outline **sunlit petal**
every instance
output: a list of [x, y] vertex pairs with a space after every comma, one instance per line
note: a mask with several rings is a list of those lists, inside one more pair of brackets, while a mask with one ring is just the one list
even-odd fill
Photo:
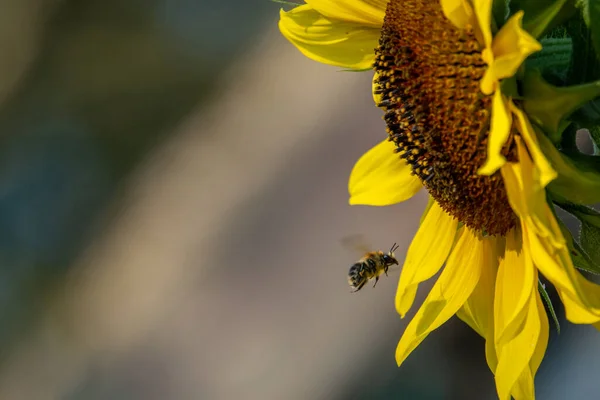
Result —
[[481, 32], [484, 47], [489, 48], [492, 43], [491, 20], [492, 4], [492, 0], [473, 0], [473, 6], [476, 17], [479, 23], [478, 25]]
[[568, 320], [575, 323], [591, 324], [600, 321], [600, 286], [589, 281], [582, 276], [580, 272], [575, 269], [573, 265], [567, 249], [552, 249], [547, 242], [539, 238], [531, 229], [527, 235], [530, 245], [533, 259], [536, 266], [540, 271], [557, 289], [565, 308], [566, 315]]
[[450, 217], [435, 201], [431, 206], [418, 231], [412, 241], [407, 253], [400, 277], [395, 302], [397, 311], [403, 318], [413, 304], [418, 284], [430, 278], [438, 272], [447, 258], [453, 245], [458, 223], [457, 219]]
[[487, 49], [482, 52], [482, 58], [488, 63], [488, 67], [485, 72], [480, 82], [480, 89], [482, 93], [486, 95], [490, 95], [496, 91], [498, 87], [498, 82], [496, 78], [494, 70], [493, 57], [491, 50]]
[[517, 136], [515, 140], [517, 145], [519, 163], [508, 163], [501, 169], [507, 192], [509, 203], [515, 212], [528, 226], [530, 230], [550, 243], [553, 248], [565, 248], [566, 242], [554, 216], [548, 206], [546, 200], [546, 192], [541, 182], [542, 178], [539, 170], [533, 163], [528, 151], [521, 138]]
[[539, 146], [535, 134], [534, 129], [523, 111], [512, 102], [509, 102], [508, 105], [511, 111], [516, 117], [517, 128], [526, 144], [528, 151], [531, 155], [536, 168], [539, 172], [540, 176], [539, 180], [542, 187], [546, 187], [549, 183], [557, 177], [557, 172], [552, 167], [547, 159], [544, 155]]
[[375, 56], [374, 50], [377, 46], [380, 34], [380, 29], [353, 22], [346, 22], [325, 17], [309, 5], [303, 5], [286, 12], [281, 10], [280, 15], [279, 28], [284, 37], [297, 47], [304, 55], [316, 61], [326, 64], [348, 68], [359, 69], [370, 68], [373, 64]]
[[494, 72], [497, 80], [513, 76], [529, 55], [542, 49], [542, 46], [531, 35], [522, 28], [523, 11], [519, 11], [508, 20], [494, 37], [492, 47], [494, 58]]
[[423, 212], [420, 219], [419, 224], [419, 225], [423, 225], [422, 224], [432, 206], [437, 203], [436, 202], [435, 200], [432, 196], [428, 196], [428, 201], [424, 211]]
[[510, 133], [512, 119], [505, 100], [500, 91], [496, 91], [493, 96], [493, 100], [491, 124], [488, 140], [488, 148], [487, 159], [484, 165], [478, 171], [479, 174], [486, 175], [490, 175], [494, 173], [505, 164], [506, 160], [502, 155], [501, 151]]
[[463, 227], [460, 231], [455, 248], [449, 258], [443, 271], [421, 307], [407, 327], [400, 341], [396, 351], [396, 360], [399, 366], [406, 358], [428, 335], [432, 331], [439, 327], [457, 312], [469, 298], [478, 282], [480, 277], [485, 254], [483, 240], [479, 235], [475, 234], [469, 229]]
[[473, 292], [467, 301], [457, 313], [458, 317], [465, 322], [485, 339], [485, 350], [487, 362], [491, 371], [494, 372], [497, 364], [497, 359], [494, 341], [494, 303], [496, 279], [498, 267], [499, 253], [505, 246], [505, 241], [503, 238], [491, 237], [485, 237], [483, 241], [484, 260], [479, 281]]
[[463, 29], [469, 24], [473, 24], [475, 17], [471, 6], [467, 0], [441, 0], [441, 4], [442, 10], [445, 16], [459, 29]]
[[516, 400], [527, 399], [534, 399], [535, 397], [534, 381], [535, 377], [546, 351], [549, 337], [549, 324], [546, 311], [541, 299], [539, 293], [535, 295], [539, 319], [540, 321], [540, 332], [535, 349], [529, 364], [529, 368], [525, 368], [518, 380], [515, 386], [513, 386], [512, 395]]
[[421, 181], [413, 175], [410, 166], [402, 159], [394, 153], [396, 147], [393, 142], [386, 140], [371, 149], [358, 160], [351, 173], [349, 183], [350, 205], [363, 205], [382, 206], [399, 203], [410, 198], [423, 187]]
[[540, 174], [540, 184], [545, 187], [556, 178], [557, 174], [540, 148], [536, 139], [534, 130], [524, 112], [511, 102], [509, 104], [511, 111], [517, 118], [517, 128], [526, 144], [527, 148], [533, 159], [535, 165]]
[[494, 311], [495, 321], [495, 341], [497, 346], [501, 346], [505, 341], [513, 337], [525, 319], [528, 309], [527, 305], [532, 292], [532, 288], [536, 285], [535, 276], [535, 269], [529, 254], [529, 249], [524, 247], [519, 229], [514, 229], [506, 235], [506, 247], [504, 257], [500, 262], [496, 283]]
[[381, 28], [385, 14], [386, 7], [389, 0], [305, 0], [310, 6], [323, 15], [329, 18], [380, 28]]
[[547, 313], [539, 293], [539, 291], [536, 295], [536, 302], [538, 313], [540, 320], [540, 333], [536, 347], [534, 353], [530, 362], [530, 368], [534, 377], [538, 370], [545, 354], [549, 338], [549, 323]]
[[585, 279], [574, 267], [561, 229], [547, 203], [539, 172], [532, 162], [528, 153], [517, 137], [517, 144], [519, 151], [519, 163], [509, 163], [501, 169], [508, 197], [511, 206], [520, 219], [523, 235], [524, 247], [530, 249], [532, 259], [535, 265], [541, 272], [557, 289], [565, 306], [567, 317], [570, 321], [577, 323], [594, 323], [600, 320], [600, 286]]
[[[529, 295], [525, 320], [520, 329], [512, 338], [496, 348], [498, 356], [498, 365], [496, 370], [495, 377], [498, 395], [501, 400], [510, 400], [513, 388], [525, 370], [529, 370], [529, 365], [537, 346], [541, 333], [541, 325], [538, 306], [536, 299], [537, 291], [537, 287], [534, 287]], [[530, 398], [534, 398], [534, 393], [525, 393], [524, 399]], [[526, 385], [528, 389], [533, 390], [533, 385]]]

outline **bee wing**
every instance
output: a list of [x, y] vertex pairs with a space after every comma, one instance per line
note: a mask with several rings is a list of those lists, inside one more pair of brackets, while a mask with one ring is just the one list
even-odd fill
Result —
[[345, 248], [350, 249], [361, 255], [361, 256], [373, 250], [368, 244], [363, 234], [351, 234], [353, 235], [348, 235], [342, 238], [341, 241], [342, 244]]

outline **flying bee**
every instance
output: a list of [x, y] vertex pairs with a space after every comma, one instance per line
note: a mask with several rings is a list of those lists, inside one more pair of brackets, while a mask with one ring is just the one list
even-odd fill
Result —
[[395, 242], [387, 254], [381, 251], [374, 251], [368, 252], [357, 262], [350, 267], [347, 278], [349, 284], [353, 290], [354, 293], [359, 290], [370, 280], [375, 278], [374, 288], [381, 274], [387, 275], [388, 270], [391, 265], [398, 265], [398, 261], [395, 257], [394, 252], [399, 247]]

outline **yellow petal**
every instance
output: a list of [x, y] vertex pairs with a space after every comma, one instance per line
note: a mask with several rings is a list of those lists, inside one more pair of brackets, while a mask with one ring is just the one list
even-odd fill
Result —
[[[541, 326], [538, 305], [536, 299], [537, 287], [534, 286], [529, 294], [525, 321], [515, 336], [499, 347], [497, 347], [498, 361], [495, 377], [498, 395], [501, 400], [510, 400], [513, 389], [525, 370], [530, 368], [530, 362], [537, 347], [540, 338]], [[525, 393], [523, 399], [534, 399], [534, 393]], [[532, 390], [534, 385], [527, 385]]]
[[535, 349], [529, 364], [529, 368], [525, 368], [512, 391], [512, 395], [516, 400], [527, 399], [533, 399], [535, 394], [534, 383], [535, 376], [544, 357], [548, 342], [549, 336], [549, 323], [546, 311], [541, 299], [539, 292], [535, 294], [538, 313], [540, 321], [540, 332]]
[[421, 307], [407, 327], [398, 345], [396, 352], [396, 360], [399, 366], [406, 358], [428, 335], [432, 331], [439, 327], [457, 312], [469, 298], [478, 282], [484, 260], [484, 247], [481, 236], [474, 234], [469, 228], [465, 228], [460, 231], [455, 248], [450, 256], [442, 273]]
[[418, 288], [418, 284], [430, 278], [437, 273], [447, 258], [455, 239], [458, 221], [450, 216], [440, 207], [438, 203], [434, 201], [409, 247], [399, 280], [395, 302], [397, 311], [403, 318], [412, 305]]
[[529, 363], [529, 367], [525, 368], [512, 390], [511, 394], [516, 400], [527, 399], [527, 400], [535, 398], [535, 392], [534, 383], [535, 377], [545, 353], [547, 347], [549, 335], [549, 325], [546, 311], [538, 292], [535, 296], [538, 310], [538, 315], [540, 319], [540, 332], [534, 352]]
[[495, 372], [497, 363], [497, 359], [494, 342], [494, 311], [495, 283], [498, 267], [499, 251], [504, 248], [504, 238], [487, 237], [483, 239], [483, 252], [484, 252], [481, 275], [478, 283], [473, 292], [467, 301], [457, 313], [457, 316], [483, 337], [486, 343], [485, 348], [486, 360], [491, 371]]
[[542, 49], [542, 46], [528, 33], [522, 29], [522, 25], [523, 11], [519, 11], [508, 20], [494, 37], [492, 45], [492, 49], [494, 56], [494, 72], [496, 80], [500, 80], [514, 75], [518, 69], [529, 55]]
[[[557, 290], [565, 309], [566, 319], [573, 323], [582, 324], [592, 324], [600, 330], [600, 325], [598, 325], [600, 321], [599, 312], [598, 308], [593, 308], [589, 304], [589, 300], [590, 294], [588, 293], [585, 300], [583, 301], [577, 296], [573, 296], [568, 290], [564, 290], [561, 288]], [[577, 282], [574, 286], [580, 287], [590, 283], [586, 281], [584, 277], [577, 277]], [[565, 280], [564, 286], [570, 286], [569, 282]], [[588, 289], [591, 293], [595, 289]], [[551, 283], [555, 284], [554, 281]]]
[[522, 181], [518, 173], [518, 169], [514, 168], [514, 164], [510, 163], [504, 165], [501, 169], [501, 173], [503, 177], [503, 181], [505, 186], [509, 203], [514, 212], [518, 215], [522, 215], [526, 214], [527, 207], [524, 198], [521, 194]]
[[494, 93], [492, 110], [491, 125], [488, 141], [488, 146], [487, 159], [485, 163], [478, 171], [479, 174], [486, 175], [490, 175], [494, 173], [507, 161], [501, 153], [502, 148], [506, 142], [511, 130], [512, 119], [506, 104], [506, 101], [499, 90]]
[[541, 239], [530, 229], [526, 238], [530, 241], [533, 260], [536, 266], [540, 271], [557, 289], [565, 308], [565, 312], [568, 320], [574, 323], [591, 324], [600, 321], [600, 286], [588, 281], [574, 268], [567, 249], [552, 249], [548, 242]]
[[494, 298], [496, 277], [498, 269], [498, 252], [499, 242], [504, 242], [504, 238], [486, 237], [483, 241], [484, 258], [480, 280], [469, 298], [456, 315], [465, 322], [480, 335], [485, 338], [491, 333], [493, 338], [493, 332], [494, 322], [493, 318], [494, 308]]
[[528, 399], [526, 400], [534, 399], [535, 397], [534, 379], [545, 353], [547, 347], [549, 334], [549, 324], [545, 309], [538, 292], [535, 294], [538, 313], [540, 320], [540, 333], [531, 359], [528, 366], [524, 369], [511, 391], [513, 398], [517, 400]]
[[533, 128], [523, 111], [518, 108], [514, 103], [510, 102], [508, 103], [510, 110], [517, 117], [516, 120], [517, 128], [525, 142], [529, 153], [532, 157], [535, 165], [540, 175], [539, 179], [542, 187], [546, 187], [549, 183], [557, 177], [557, 172], [552, 167], [540, 148]]
[[534, 378], [538, 370], [544, 357], [548, 342], [549, 338], [549, 323], [547, 313], [543, 303], [540, 296], [539, 291], [536, 294], [536, 302], [538, 311], [538, 315], [540, 319], [540, 333], [537, 345], [531, 360], [530, 363], [530, 368]]
[[286, 12], [281, 10], [280, 15], [279, 28], [284, 37], [297, 47], [304, 55], [316, 61], [326, 64], [348, 68], [359, 69], [364, 69], [372, 67], [375, 58], [374, 49], [377, 47], [381, 29], [366, 26], [353, 22], [346, 22], [325, 17], [308, 5], [303, 5]]
[[482, 53], [482, 57], [484, 61], [488, 64], [488, 66], [480, 82], [480, 89], [483, 94], [489, 95], [497, 91], [499, 92], [498, 87], [498, 81], [496, 78], [494, 69], [493, 56], [490, 49], [484, 49]]
[[557, 290], [565, 307], [567, 318], [573, 323], [594, 323], [600, 320], [600, 286], [588, 281], [574, 268], [565, 239], [553, 213], [546, 202], [545, 191], [542, 186], [539, 172], [533, 164], [519, 138], [516, 138], [519, 154], [519, 164], [513, 163], [508, 163], [501, 169], [507, 192], [509, 203], [520, 219], [523, 236], [524, 247], [530, 249], [532, 258], [535, 265], [546, 278], [550, 280]]
[[549, 235], [543, 236], [532, 217], [521, 221], [524, 237], [531, 250], [532, 257], [535, 265], [546, 278], [550, 280], [557, 290], [565, 307], [567, 319], [574, 323], [590, 324], [600, 321], [600, 286], [587, 280], [573, 265], [566, 243], [559, 245], [564, 239], [559, 225], [546, 204], [547, 228]]
[[467, 0], [441, 0], [441, 4], [442, 10], [445, 16], [459, 29], [463, 29], [469, 24], [473, 25], [474, 19], [474, 14], [471, 6]]
[[386, 140], [371, 149], [358, 160], [351, 173], [349, 183], [350, 205], [357, 205], [385, 206], [401, 202], [408, 199], [418, 192], [423, 187], [420, 179], [413, 175], [410, 166], [394, 152], [396, 146], [393, 142]]
[[541, 183], [541, 176], [539, 170], [533, 163], [521, 139], [518, 135], [515, 139], [517, 146], [519, 163], [511, 163], [504, 166], [502, 171], [509, 202], [515, 212], [535, 234], [549, 241], [553, 248], [566, 247], [566, 242], [554, 217], [546, 202], [546, 195], [545, 190]]
[[512, 338], [520, 327], [526, 317], [527, 307], [533, 288], [537, 283], [535, 279], [536, 272], [529, 253], [529, 249], [523, 247], [523, 243], [518, 229], [514, 229], [506, 235], [506, 247], [504, 257], [500, 262], [496, 283], [494, 311], [495, 321], [495, 338], [496, 346], [501, 346], [507, 339]]
[[474, 10], [478, 23], [483, 42], [484, 47], [488, 48], [491, 47], [492, 40], [491, 23], [492, 0], [473, 0]]
[[378, 28], [382, 27], [388, 0], [305, 0], [307, 4], [320, 13], [328, 18], [360, 24]]
[[419, 226], [422, 224], [428, 213], [431, 208], [436, 202], [434, 198], [430, 196], [428, 196], [428, 201], [425, 209], [423, 212], [419, 222]]
[[529, 368], [525, 368], [513, 386], [511, 393], [512, 397], [517, 400], [531, 400], [535, 399], [534, 379], [530, 369]]

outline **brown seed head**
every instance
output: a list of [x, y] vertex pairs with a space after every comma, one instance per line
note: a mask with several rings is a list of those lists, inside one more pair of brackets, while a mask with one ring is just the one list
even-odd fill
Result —
[[[498, 171], [490, 177], [476, 174], [487, 158], [487, 144], [491, 119], [492, 98], [481, 93], [479, 86], [487, 67], [481, 56], [481, 47], [471, 26], [461, 32], [443, 15], [439, 0], [391, 0], [388, 5], [374, 67], [378, 76], [376, 92], [382, 96], [379, 107], [383, 109], [389, 138], [397, 144], [397, 151], [411, 166], [414, 174], [420, 178], [432, 196], [444, 210], [471, 228], [492, 235], [503, 235], [516, 224], [517, 219], [509, 204], [501, 175]], [[513, 138], [516, 131], [514, 126], [502, 154], [510, 161], [516, 160], [516, 149]]]

